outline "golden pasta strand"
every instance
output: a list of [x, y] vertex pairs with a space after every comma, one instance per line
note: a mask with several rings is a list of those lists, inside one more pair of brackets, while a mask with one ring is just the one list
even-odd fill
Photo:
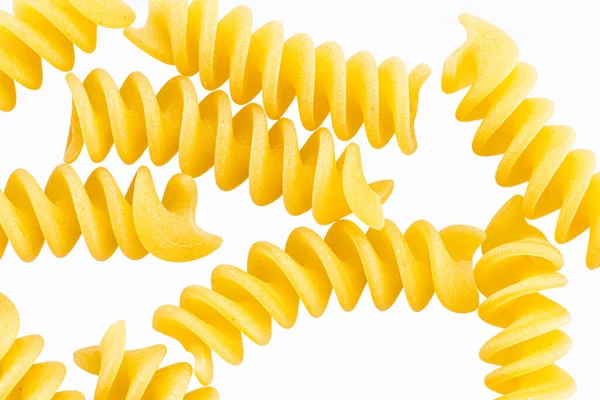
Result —
[[98, 162], [104, 160], [114, 144], [120, 158], [128, 164], [137, 161], [148, 147], [151, 161], [156, 165], [164, 165], [178, 153], [181, 171], [194, 177], [202, 175], [213, 167], [217, 185], [223, 190], [232, 190], [248, 179], [251, 198], [256, 205], [267, 205], [282, 197], [287, 211], [292, 215], [300, 215], [311, 209], [315, 220], [321, 224], [329, 224], [351, 213], [371, 227], [382, 228], [384, 223], [382, 203], [386, 201], [393, 188], [393, 181], [382, 181], [368, 184], [363, 173], [359, 148], [356, 144], [350, 144], [336, 162], [333, 138], [327, 129], [321, 128], [314, 133], [300, 149], [294, 125], [290, 120], [280, 119], [270, 130], [263, 109], [255, 104], [249, 104], [234, 116], [228, 96], [222, 91], [214, 91], [198, 104], [197, 94], [191, 81], [182, 75], [169, 80], [156, 95], [146, 77], [138, 72], [129, 75], [119, 90], [107, 71], [98, 69], [91, 72], [82, 83], [74, 74], [69, 74], [67, 78], [73, 97], [72, 122], [65, 157], [65, 162], [73, 162], [79, 155], [85, 145], [92, 160]]
[[160, 307], [154, 314], [153, 325], [156, 330], [177, 340], [195, 357], [195, 374], [202, 384], [209, 385], [213, 377], [212, 351], [231, 364], [240, 364], [243, 358], [242, 333], [260, 346], [270, 342], [273, 318], [281, 327], [290, 328], [296, 323], [300, 299], [312, 316], [319, 317], [324, 313], [333, 290], [343, 310], [350, 311], [356, 306], [366, 285], [378, 310], [386, 310], [392, 306], [404, 287], [409, 305], [416, 311], [424, 309], [435, 293], [446, 308], [455, 312], [465, 313], [477, 310], [479, 299], [472, 271], [472, 256], [484, 238], [483, 231], [467, 226], [451, 226], [438, 233], [431, 224], [425, 221], [416, 222], [403, 234], [393, 222], [386, 220], [383, 230], [370, 229], [366, 234], [353, 222], [342, 220], [332, 224], [324, 239], [308, 228], [298, 228], [291, 233], [284, 250], [265, 242], [256, 243], [249, 251], [247, 272], [226, 264], [215, 268], [212, 274], [212, 289], [192, 285], [182, 292], [179, 306], [167, 305]]
[[576, 392], [575, 381], [563, 370], [554, 363], [564, 356], [571, 348], [571, 339], [560, 328], [570, 321], [569, 312], [559, 304], [542, 295], [541, 291], [566, 286], [567, 279], [557, 272], [563, 265], [563, 258], [559, 251], [549, 243], [541, 232], [527, 223], [523, 213], [523, 197], [515, 196], [495, 216], [486, 230], [486, 238], [482, 246], [483, 256], [476, 265], [474, 272], [478, 288], [487, 298], [479, 307], [479, 315], [486, 322], [504, 330], [486, 343], [481, 350], [480, 355], [483, 361], [500, 366], [484, 380], [489, 388], [501, 394], [503, 400], [524, 400], [567, 399]]
[[13, 0], [14, 16], [0, 9], [0, 111], [10, 111], [16, 106], [16, 94], [15, 81], [27, 88], [35, 90], [41, 87], [43, 78], [42, 59], [61, 71], [68, 71], [73, 68], [75, 60], [74, 45], [88, 53], [94, 52], [96, 44], [97, 25], [112, 28], [123, 28], [134, 22], [135, 15], [132, 9], [120, 0]]
[[268, 117], [275, 120], [280, 119], [297, 96], [301, 120], [307, 130], [316, 130], [330, 113], [334, 131], [340, 140], [351, 140], [364, 123], [369, 143], [376, 148], [384, 147], [395, 134], [400, 150], [410, 155], [418, 148], [414, 132], [414, 121], [417, 110], [419, 90], [431, 72], [427, 65], [419, 65], [409, 75], [402, 60], [396, 57], [389, 58], [378, 66], [373, 56], [366, 52], [358, 53], [346, 60], [341, 46], [334, 42], [327, 42], [315, 48], [312, 40], [307, 34], [299, 34], [284, 40], [283, 26], [278, 22], [273, 20], [252, 33], [252, 11], [247, 7], [237, 7], [219, 21], [218, 16], [218, 0], [194, 0], [188, 6], [188, 0], [149, 0], [149, 15], [145, 26], [138, 28], [128, 27], [123, 33], [135, 45], [156, 59], [175, 66], [182, 75], [191, 76], [199, 72], [201, 84], [208, 90], [217, 89], [229, 80], [232, 99], [239, 104], [249, 103], [262, 91], [265, 110]]
[[43, 349], [44, 341], [40, 335], [33, 335], [17, 338], [20, 327], [20, 320], [18, 312], [13, 303], [0, 293], [0, 399], [72, 400], [84, 400], [84, 396], [80, 393], [75, 391], [57, 392], [66, 375], [66, 368], [61, 362], [46, 362], [34, 364]]
[[0, 191], [0, 257], [9, 242], [23, 261], [32, 261], [38, 256], [45, 242], [56, 257], [64, 257], [70, 252], [82, 234], [91, 256], [102, 261], [112, 256], [118, 247], [129, 259], [139, 259], [150, 253], [159, 258], [169, 261], [187, 261], [199, 258], [211, 253], [221, 245], [221, 238], [202, 231], [195, 223], [195, 210], [198, 196], [196, 184], [192, 178], [183, 174], [173, 176], [166, 187], [162, 203], [158, 197], [150, 172], [146, 167], [140, 167], [126, 195], [122, 194], [111, 174], [105, 168], [98, 168], [92, 173], [84, 184], [70, 166], [63, 164], [54, 169], [44, 191], [27, 171], [20, 169], [12, 173], [4, 191]]
[[597, 268], [600, 264], [600, 173], [595, 173], [595, 156], [590, 150], [571, 150], [575, 137], [573, 129], [567, 126], [545, 125], [553, 114], [553, 103], [547, 99], [526, 97], [535, 84], [537, 76], [533, 66], [519, 61], [518, 47], [508, 35], [493, 25], [469, 15], [461, 15], [460, 20], [467, 30], [468, 40], [446, 60], [443, 73], [442, 88], [447, 94], [471, 86], [455, 112], [459, 121], [482, 120], [473, 142], [473, 149], [476, 154], [483, 156], [503, 155], [496, 174], [498, 185], [508, 187], [528, 182], [523, 204], [525, 216], [531, 219], [539, 218], [560, 209], [555, 238], [558, 243], [567, 243], [590, 228], [590, 235], [587, 256], [588, 268]]

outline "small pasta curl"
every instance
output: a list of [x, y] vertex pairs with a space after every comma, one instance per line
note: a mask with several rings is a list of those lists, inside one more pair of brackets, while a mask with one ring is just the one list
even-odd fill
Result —
[[232, 190], [248, 180], [251, 198], [256, 205], [265, 206], [282, 197], [287, 211], [292, 215], [299, 215], [311, 210], [316, 221], [321, 224], [329, 224], [352, 213], [368, 225], [380, 229], [384, 222], [382, 203], [386, 201], [393, 188], [393, 181], [381, 181], [368, 184], [363, 172], [359, 147], [355, 144], [350, 144], [336, 162], [334, 143], [331, 133], [323, 127], [314, 133], [300, 149], [294, 124], [290, 120], [281, 119], [269, 129], [263, 109], [256, 104], [247, 105], [234, 116], [228, 96], [222, 91], [214, 91], [199, 103], [193, 84], [188, 78], [180, 76], [169, 80], [156, 95], [147, 78], [140, 73], [131, 73], [119, 90], [108, 72], [98, 69], [91, 72], [83, 82], [71, 73], [67, 78], [73, 97], [72, 123], [65, 156], [65, 162], [73, 162], [79, 155], [85, 145], [92, 160], [98, 162], [104, 160], [114, 144], [121, 159], [128, 164], [139, 159], [147, 148], [154, 165], [164, 165], [178, 153], [181, 171], [194, 177], [202, 175], [213, 168], [217, 185], [223, 190]]
[[246, 271], [227, 265], [218, 266], [212, 272], [212, 289], [192, 285], [182, 292], [179, 306], [167, 305], [160, 307], [154, 314], [153, 325], [156, 330], [179, 341], [195, 357], [195, 374], [202, 384], [209, 385], [213, 377], [212, 351], [229, 363], [236, 365], [242, 362], [244, 352], [242, 334], [261, 346], [270, 342], [273, 318], [283, 328], [291, 328], [296, 322], [300, 300], [314, 318], [324, 313], [333, 290], [342, 308], [347, 311], [354, 309], [367, 285], [377, 309], [386, 311], [393, 305], [404, 287], [409, 305], [416, 311], [424, 310], [434, 293], [448, 310], [461, 313], [472, 312], [478, 308], [479, 298], [472, 271], [472, 256], [483, 240], [483, 231], [467, 226], [451, 226], [439, 232], [427, 221], [417, 221], [403, 234], [393, 222], [387, 220], [382, 230], [369, 229], [366, 234], [353, 222], [342, 220], [331, 225], [324, 239], [308, 228], [298, 228], [291, 233], [284, 250], [270, 243], [258, 242], [249, 251]]
[[556, 271], [562, 268], [564, 261], [559, 251], [549, 243], [541, 232], [527, 223], [523, 213], [523, 197], [515, 196], [495, 216], [486, 230], [486, 238], [482, 246], [483, 255], [476, 265], [474, 272], [478, 288], [487, 298], [479, 307], [479, 316], [486, 322], [504, 330], [482, 346], [480, 356], [483, 361], [500, 366], [484, 379], [487, 387], [503, 395], [500, 399], [521, 400], [568, 399], [576, 392], [576, 386], [572, 377], [554, 363], [567, 354], [571, 347], [571, 338], [559, 329], [570, 321], [570, 314], [565, 308], [539, 292], [565, 286], [567, 279]]
[[335, 134], [342, 140], [351, 140], [364, 123], [369, 143], [376, 148], [384, 147], [395, 134], [400, 150], [411, 155], [417, 148], [414, 126], [420, 88], [431, 73], [429, 67], [423, 64], [418, 66], [409, 74], [402, 60], [396, 57], [389, 58], [378, 66], [373, 56], [366, 52], [357, 53], [347, 60], [340, 45], [334, 42], [327, 42], [315, 48], [312, 39], [307, 34], [299, 34], [284, 40], [284, 32], [281, 23], [273, 21], [252, 32], [252, 11], [246, 6], [237, 7], [219, 21], [218, 14], [218, 0], [194, 0], [188, 6], [188, 0], [149, 0], [149, 15], [145, 26], [139, 28], [127, 27], [124, 34], [132, 43], [157, 60], [175, 66], [182, 75], [191, 76], [199, 72], [200, 80], [205, 89], [214, 90], [229, 81], [233, 101], [239, 104], [248, 104], [261, 92], [267, 116], [275, 120], [280, 119], [296, 97], [302, 123], [307, 130], [316, 130], [330, 113]]

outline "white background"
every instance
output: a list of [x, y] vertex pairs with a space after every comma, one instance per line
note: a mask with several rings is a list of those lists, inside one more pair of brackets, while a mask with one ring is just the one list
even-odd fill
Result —
[[[347, 55], [369, 49], [379, 61], [395, 54], [403, 58], [409, 68], [426, 61], [434, 73], [423, 89], [417, 125], [419, 148], [415, 156], [403, 156], [393, 141], [383, 150], [371, 150], [362, 131], [356, 138], [362, 150], [368, 180], [394, 178], [397, 188], [384, 210], [403, 230], [414, 220], [426, 218], [439, 228], [458, 222], [484, 228], [493, 214], [513, 194], [525, 190], [497, 188], [493, 178], [498, 159], [473, 156], [470, 146], [476, 124], [461, 124], [454, 119], [455, 108], [462, 95], [446, 96], [440, 90], [440, 74], [444, 60], [466, 37], [456, 17], [466, 11], [488, 20], [506, 30], [519, 43], [522, 60], [535, 64], [540, 76], [533, 95], [550, 97], [557, 106], [552, 122], [572, 125], [578, 133], [576, 146], [600, 152], [598, 119], [600, 75], [598, 8], [593, 1], [528, 1], [432, 1], [246, 0], [254, 11], [255, 27], [275, 18], [283, 21], [287, 36], [308, 31], [318, 44], [331, 39], [341, 43]], [[402, 295], [395, 306], [385, 313], [376, 311], [367, 293], [353, 313], [343, 313], [334, 298], [324, 316], [316, 321], [302, 309], [296, 327], [288, 332], [276, 327], [271, 344], [261, 348], [247, 341], [244, 364], [234, 368], [217, 359], [215, 384], [224, 399], [439, 399], [478, 399], [495, 397], [483, 384], [483, 377], [494, 368], [478, 360], [479, 347], [499, 330], [481, 323], [476, 314], [455, 315], [442, 308], [436, 299], [420, 314], [411, 311]], [[34, 263], [24, 264], [9, 247], [0, 263], [0, 291], [11, 298], [19, 309], [22, 322], [21, 334], [41, 333], [47, 341], [41, 360], [60, 360], [69, 370], [63, 388], [79, 389], [92, 399], [96, 378], [78, 369], [72, 362], [73, 350], [98, 343], [107, 327], [120, 318], [127, 321], [129, 349], [160, 343], [168, 345], [167, 363], [193, 360], [176, 342], [151, 330], [151, 315], [160, 304], [176, 304], [181, 290], [189, 284], [208, 284], [211, 269], [222, 262], [244, 267], [247, 251], [253, 242], [266, 239], [282, 247], [290, 230], [302, 224], [324, 234], [327, 228], [316, 226], [309, 214], [296, 218], [286, 214], [281, 201], [261, 209], [250, 202], [247, 183], [230, 193], [218, 191], [211, 171], [197, 181], [201, 195], [197, 218], [201, 227], [226, 239], [222, 247], [207, 258], [183, 265], [165, 263], [150, 257], [135, 263], [118, 254], [105, 264], [93, 261], [82, 241], [66, 259], [55, 259], [46, 247]], [[26, 168], [44, 185], [53, 168], [61, 161], [70, 121], [70, 94], [62, 73], [45, 64], [43, 89], [33, 92], [19, 87], [17, 110], [1, 116], [0, 179], [4, 185], [14, 168]], [[578, 380], [578, 399], [591, 399], [600, 397], [597, 373], [600, 350], [598, 314], [600, 273], [587, 270], [584, 262], [587, 234], [560, 248], [564, 251], [569, 287], [549, 293], [571, 311], [573, 322], [565, 328], [573, 339], [573, 350], [559, 363]], [[150, 58], [127, 41], [120, 31], [100, 30], [97, 50], [92, 56], [78, 52], [75, 72], [81, 79], [96, 66], [107, 69], [119, 84], [135, 69], [148, 75], [156, 90], [177, 71]], [[138, 165], [149, 164], [147, 153], [135, 166], [124, 166], [113, 152], [103, 165], [109, 167], [125, 191]], [[164, 168], [152, 168], [160, 191], [177, 168], [176, 160]], [[146, 20], [147, 2], [128, 0], [136, 10], [138, 27]], [[84, 154], [74, 167], [85, 178], [95, 167]], [[554, 215], [535, 222], [552, 238]], [[240, 4], [237, 0], [221, 1], [221, 15]], [[293, 104], [288, 115], [298, 122], [297, 109]], [[9, 0], [3, 0], [0, 8], [10, 10]]]

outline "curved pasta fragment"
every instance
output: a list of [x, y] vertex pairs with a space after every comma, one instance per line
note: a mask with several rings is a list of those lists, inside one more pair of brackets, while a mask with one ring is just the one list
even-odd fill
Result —
[[289, 235], [284, 251], [271, 243], [257, 242], [249, 251], [246, 271], [227, 265], [218, 266], [212, 273], [212, 289], [201, 286], [190, 286], [182, 292], [179, 306], [167, 305], [160, 307], [154, 314], [153, 325], [156, 330], [179, 341], [195, 357], [195, 374], [202, 384], [209, 385], [213, 377], [212, 352], [234, 365], [242, 362], [244, 352], [242, 334], [257, 344], [266, 345], [270, 341], [273, 319], [283, 328], [291, 328], [296, 322], [300, 300], [314, 318], [321, 316], [326, 309], [331, 293], [335, 293], [342, 308], [347, 311], [354, 309], [367, 285], [378, 310], [387, 310], [393, 305], [404, 287], [409, 306], [416, 311], [424, 309], [435, 293], [447, 309], [460, 313], [472, 312], [478, 308], [479, 298], [472, 271], [472, 256], [484, 238], [483, 231], [467, 226], [451, 226], [439, 232], [427, 221], [417, 221], [403, 234], [393, 222], [387, 220], [382, 230], [369, 229], [365, 234], [353, 221], [341, 220], [332, 225], [323, 239], [309, 228], [298, 228]]
[[307, 34], [298, 34], [284, 40], [283, 26], [277, 21], [270, 22], [252, 32], [252, 11], [246, 6], [237, 7], [219, 21], [218, 14], [218, 0], [194, 0], [188, 6], [188, 0], [149, 0], [149, 14], [145, 26], [139, 28], [129, 27], [124, 31], [126, 37], [136, 46], [159, 61], [176, 66], [181, 75], [190, 76], [199, 73], [201, 83], [207, 90], [215, 90], [229, 80], [232, 99], [238, 104], [247, 104], [261, 92], [267, 117], [279, 120], [297, 97], [302, 125], [309, 130], [316, 130], [330, 113], [335, 134], [342, 140], [350, 140], [364, 124], [369, 142], [375, 148], [384, 147], [395, 134], [400, 150], [411, 155], [417, 148], [414, 126], [420, 88], [431, 73], [429, 67], [421, 63], [409, 74], [402, 60], [396, 57], [391, 57], [378, 66], [373, 56], [367, 52], [359, 52], [347, 60], [340, 45], [334, 42], [327, 42], [315, 48], [312, 40]]
[[536, 71], [531, 65], [518, 61], [519, 52], [516, 44], [504, 31], [478, 18], [466, 14], [459, 17], [467, 32], [467, 41], [445, 61], [441, 88], [448, 94], [469, 87], [456, 112], [457, 119], [461, 121], [482, 120], [473, 142], [473, 149], [476, 154], [483, 156], [503, 155], [496, 173], [496, 180], [500, 186], [509, 187], [528, 182], [523, 203], [525, 216], [533, 220], [560, 209], [555, 235], [556, 242], [563, 243], [571, 241], [589, 228], [590, 234], [587, 255], [587, 266], [593, 269], [600, 266], [600, 182], [600, 173], [595, 172], [595, 156], [590, 150], [572, 150], [576, 134], [571, 127], [559, 125], [545, 125], [553, 114], [553, 102], [543, 98], [527, 98], [537, 79]]
[[169, 261], [189, 261], [205, 256], [218, 248], [222, 242], [221, 238], [202, 231], [195, 223], [195, 210], [198, 196], [196, 184], [192, 178], [183, 174], [174, 175], [167, 184], [162, 202], [158, 197], [150, 171], [145, 167], [141, 167], [136, 174], [126, 194], [122, 194], [113, 176], [104, 168], [95, 169], [84, 184], [70, 165], [63, 164], [57, 167], [51, 175], [44, 191], [27, 171], [19, 169], [12, 173], [4, 191], [0, 191], [0, 257], [9, 242], [19, 257], [25, 261], [33, 261], [39, 254], [45, 242], [56, 257], [66, 257], [82, 235], [92, 256], [101, 262], [110, 258], [118, 248], [130, 259], [140, 259], [150, 253], [159, 258]]
[[164, 165], [178, 153], [180, 169], [185, 173], [197, 178], [213, 168], [217, 185], [223, 190], [232, 190], [248, 180], [251, 198], [255, 204], [262, 206], [270, 204], [282, 197], [287, 211], [292, 215], [299, 215], [311, 210], [316, 221], [321, 224], [329, 224], [352, 213], [368, 225], [380, 229], [384, 223], [382, 203], [386, 201], [393, 188], [393, 181], [382, 181], [368, 184], [363, 172], [359, 147], [351, 143], [336, 161], [334, 143], [330, 132], [322, 127], [314, 133], [300, 149], [294, 124], [290, 120], [281, 119], [269, 129], [267, 119], [262, 108], [255, 104], [247, 105], [234, 116], [229, 98], [223, 91], [214, 91], [199, 103], [194, 86], [188, 78], [180, 76], [169, 80], [156, 95], [147, 78], [140, 73], [132, 73], [119, 89], [107, 71], [98, 69], [91, 72], [82, 83], [74, 74], [69, 74], [67, 78], [73, 97], [72, 121], [65, 157], [65, 162], [73, 162], [79, 155], [85, 145], [92, 160], [98, 162], [104, 160], [114, 144], [120, 158], [126, 163], [134, 163], [147, 149], [154, 165]]
[[554, 363], [564, 356], [571, 349], [571, 338], [559, 329], [570, 321], [570, 314], [565, 308], [539, 292], [567, 285], [567, 279], [556, 271], [562, 268], [564, 261], [559, 251], [549, 243], [541, 232], [527, 223], [523, 211], [523, 198], [515, 195], [494, 217], [486, 230], [486, 238], [482, 246], [483, 255], [476, 265], [474, 272], [478, 288], [487, 298], [479, 308], [479, 315], [486, 322], [504, 330], [487, 342], [481, 349], [480, 356], [483, 361], [500, 366], [486, 377], [485, 382], [489, 388], [503, 395], [500, 399], [523, 400], [568, 399], [576, 392], [576, 385], [572, 377]]

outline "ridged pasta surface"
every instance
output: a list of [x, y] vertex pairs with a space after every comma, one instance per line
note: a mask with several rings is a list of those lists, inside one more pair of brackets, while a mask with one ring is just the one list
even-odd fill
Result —
[[495, 216], [486, 230], [486, 239], [482, 246], [483, 256], [476, 265], [474, 272], [478, 288], [487, 298], [479, 307], [479, 315], [486, 322], [504, 330], [486, 343], [480, 351], [481, 360], [500, 366], [487, 376], [485, 382], [489, 388], [503, 395], [500, 399], [525, 400], [567, 399], [575, 393], [576, 385], [570, 375], [554, 363], [564, 356], [571, 349], [571, 339], [560, 329], [570, 321], [569, 312], [556, 302], [544, 296], [539, 292], [567, 285], [567, 279], [557, 271], [563, 267], [563, 258], [559, 251], [549, 243], [541, 232], [527, 223], [523, 213], [523, 197], [515, 196]]
[[484, 156], [503, 155], [496, 174], [496, 181], [502, 186], [508, 187], [528, 182], [523, 204], [526, 217], [532, 219], [538, 218], [560, 209], [554, 238], [560, 243], [566, 243], [590, 228], [590, 236], [587, 255], [587, 265], [591, 268], [600, 267], [600, 174], [595, 172], [595, 156], [590, 150], [572, 150], [575, 134], [572, 128], [559, 125], [545, 125], [553, 114], [553, 103], [547, 99], [526, 97], [534, 86], [537, 78], [536, 71], [531, 65], [518, 61], [519, 55], [517, 46], [508, 35], [493, 25], [469, 15], [462, 15], [460, 19], [467, 31], [467, 41], [446, 60], [441, 87], [448, 94], [470, 86], [468, 91], [457, 109], [456, 115], [459, 121], [482, 120], [474, 139], [473, 148], [476, 154]]
[[218, 266], [212, 272], [212, 289], [200, 286], [190, 286], [182, 292], [179, 306], [167, 305], [161, 307], [155, 312], [153, 323], [154, 329], [178, 340], [195, 357], [195, 374], [202, 384], [209, 385], [213, 377], [212, 351], [231, 364], [240, 364], [243, 358], [242, 334], [261, 346], [270, 342], [273, 318], [281, 327], [290, 328], [296, 323], [300, 300], [312, 316], [319, 317], [325, 310], [333, 290], [342, 308], [348, 312], [355, 307], [367, 285], [377, 309], [385, 310], [392, 306], [404, 287], [409, 305], [416, 311], [424, 309], [435, 293], [446, 308], [455, 312], [465, 313], [477, 310], [479, 299], [472, 271], [472, 256], [483, 240], [483, 232], [469, 226], [453, 226], [438, 232], [426, 221], [417, 221], [403, 234], [393, 222], [386, 220], [383, 230], [370, 229], [366, 234], [352, 222], [342, 219], [331, 226], [324, 239], [308, 228], [298, 228], [291, 233], [284, 250], [272, 244], [264, 242], [256, 243], [249, 251], [246, 271], [227, 265]]
[[40, 89], [43, 80], [42, 59], [59, 70], [68, 71], [73, 68], [75, 60], [74, 45], [88, 53], [95, 51], [96, 43], [97, 25], [112, 28], [123, 28], [134, 22], [135, 15], [132, 9], [120, 0], [12, 0], [14, 16], [0, 9], [0, 111], [10, 111], [16, 106], [16, 92], [15, 81], [29, 89]]
[[84, 370], [98, 376], [94, 400], [139, 400], [143, 399], [162, 400], [218, 400], [219, 396], [213, 388], [202, 388], [186, 393], [192, 376], [192, 367], [186, 363], [173, 364], [162, 368], [158, 368], [166, 353], [166, 347], [162, 345], [156, 345], [136, 350], [126, 350], [126, 331], [124, 322], [120, 321], [111, 326], [104, 336], [99, 346], [88, 347], [77, 351], [74, 355], [75, 363]]
[[45, 342], [41, 336], [33, 335], [17, 338], [20, 327], [20, 320], [18, 312], [13, 303], [5, 295], [0, 294], [0, 399], [13, 400], [84, 400], [84, 396], [80, 392], [73, 391], [57, 392], [66, 375], [66, 367], [60, 362], [49, 362], [35, 363], [43, 348]]
[[321, 224], [329, 224], [351, 213], [371, 227], [382, 228], [384, 223], [382, 204], [389, 196], [393, 187], [392, 181], [382, 181], [368, 184], [364, 176], [359, 149], [356, 144], [350, 144], [336, 162], [333, 138], [327, 129], [322, 128], [313, 133], [304, 146], [300, 149], [294, 124], [290, 120], [282, 119], [269, 128], [263, 109], [255, 104], [247, 105], [233, 117], [230, 100], [223, 91], [214, 91], [199, 103], [193, 84], [188, 78], [180, 76], [169, 80], [156, 95], [147, 78], [139, 73], [132, 73], [119, 89], [106, 71], [98, 69], [91, 72], [83, 82], [71, 74], [67, 77], [73, 96], [73, 111], [71, 128], [65, 156], [65, 162], [72, 162], [77, 158], [85, 145], [93, 161], [98, 162], [104, 160], [114, 144], [121, 159], [127, 163], [132, 163], [140, 158], [148, 147], [153, 164], [164, 165], [178, 153], [181, 171], [194, 177], [202, 175], [213, 167], [217, 185], [223, 190], [232, 190], [248, 179], [251, 198], [259, 206], [267, 205], [282, 197], [287, 211], [293, 215], [299, 215], [311, 209], [315, 220]]
[[132, 259], [139, 259], [150, 253], [164, 260], [173, 261], [188, 261], [207, 255], [219, 247], [222, 239], [202, 231], [195, 223], [195, 212], [197, 197], [197, 186], [192, 178], [182, 174], [174, 175], [166, 186], [162, 204], [157, 194], [148, 168], [140, 167], [126, 195], [122, 194], [113, 176], [104, 168], [98, 168], [92, 173], [84, 184], [70, 165], [62, 164], [53, 171], [44, 191], [27, 171], [20, 169], [12, 173], [4, 191], [0, 191], [0, 256], [9, 242], [22, 260], [31, 262], [38, 256], [45, 242], [56, 257], [64, 257], [70, 252], [82, 235], [91, 254], [96, 260], [107, 260], [119, 247], [124, 255]]
[[218, 0], [194, 0], [188, 6], [188, 0], [149, 0], [149, 15], [145, 26], [138, 28], [128, 27], [124, 35], [135, 45], [156, 59], [175, 66], [182, 75], [190, 76], [199, 73], [201, 83], [208, 90], [215, 90], [229, 80], [233, 101], [239, 104], [247, 104], [261, 92], [266, 113], [270, 119], [280, 119], [296, 97], [301, 119], [305, 129], [316, 130], [330, 113], [334, 131], [341, 140], [352, 139], [364, 123], [369, 143], [377, 149], [386, 145], [394, 135], [402, 151], [407, 154], [413, 153], [417, 146], [414, 130], [414, 124], [420, 88], [431, 72], [427, 65], [419, 65], [409, 75], [402, 60], [396, 57], [389, 58], [378, 66], [373, 56], [366, 52], [357, 53], [347, 60], [340, 45], [334, 42], [327, 42], [315, 48], [312, 39], [306, 34], [295, 35], [285, 40], [282, 24], [274, 20], [252, 32], [252, 11], [246, 6], [235, 8], [219, 21]]

